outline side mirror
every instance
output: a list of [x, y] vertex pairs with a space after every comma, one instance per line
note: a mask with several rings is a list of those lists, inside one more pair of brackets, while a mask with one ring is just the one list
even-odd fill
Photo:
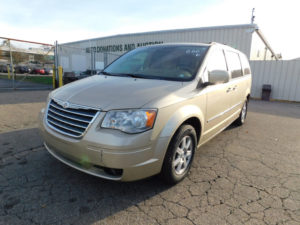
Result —
[[229, 81], [230, 76], [228, 72], [229, 71], [221, 70], [213, 70], [208, 72], [208, 77], [209, 83], [213, 84], [220, 83], [225, 83]]

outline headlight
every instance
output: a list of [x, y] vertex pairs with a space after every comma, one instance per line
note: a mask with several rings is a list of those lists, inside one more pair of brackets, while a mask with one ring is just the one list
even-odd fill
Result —
[[101, 126], [102, 128], [106, 128], [117, 129], [127, 133], [138, 133], [143, 132], [152, 128], [153, 127], [157, 112], [156, 110], [113, 110], [107, 112]]

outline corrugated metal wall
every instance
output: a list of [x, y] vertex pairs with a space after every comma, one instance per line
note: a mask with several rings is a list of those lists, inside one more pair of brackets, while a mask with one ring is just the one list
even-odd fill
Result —
[[[255, 26], [253, 25], [234, 25], [236, 26], [213, 27], [205, 28], [183, 29], [178, 30], [162, 31], [141, 33], [121, 35], [75, 42], [60, 45], [59, 52], [60, 57], [64, 58], [65, 64], [64, 71], [70, 71], [75, 70], [73, 65], [79, 65], [74, 59], [79, 59], [78, 55], [84, 55], [86, 59], [85, 64], [86, 68], [82, 68], [82, 70], [89, 69], [91, 68], [92, 63], [90, 63], [91, 59], [91, 54], [86, 52], [86, 48], [96, 47], [95, 61], [99, 63], [103, 62], [103, 52], [98, 51], [97, 47], [101, 46], [122, 45], [123, 47], [122, 51], [116, 51], [108, 53], [108, 63], [119, 55], [123, 54], [126, 51], [124, 46], [133, 44], [137, 48], [139, 43], [160, 42], [166, 43], [183, 42], [190, 42], [194, 43], [196, 42], [200, 43], [217, 42], [229, 45], [245, 53], [249, 58], [251, 49], [252, 33]], [[59, 58], [59, 63], [62, 64], [62, 62]]]
[[250, 27], [232, 27], [234, 28], [212, 29], [190, 29], [174, 31], [162, 32], [154, 32], [138, 34], [121, 35], [115, 37], [101, 38], [89, 41], [81, 42], [76, 43], [77, 46], [84, 48], [91, 46], [101, 46], [117, 44], [124, 44], [152, 42], [156, 41], [165, 43], [180, 42], [200, 42], [207, 43], [212, 41], [217, 42], [231, 46], [240, 50], [249, 56], [250, 52], [251, 44], [251, 32], [254, 31], [248, 28]]
[[271, 84], [272, 86], [271, 98], [274, 99], [281, 100], [296, 101], [300, 102], [300, 60], [281, 60], [279, 61], [250, 61], [252, 72], [253, 78], [252, 83], [252, 87], [251, 96], [257, 98], [261, 98], [262, 88], [262, 84]]

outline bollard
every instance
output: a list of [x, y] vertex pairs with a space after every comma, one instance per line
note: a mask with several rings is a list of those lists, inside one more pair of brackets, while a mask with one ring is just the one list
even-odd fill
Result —
[[58, 69], [58, 73], [59, 83], [59, 87], [63, 86], [63, 70], [62, 66], [59, 66]]
[[54, 64], [53, 66], [53, 70], [52, 79], [53, 89], [57, 88], [56, 87], [56, 69]]

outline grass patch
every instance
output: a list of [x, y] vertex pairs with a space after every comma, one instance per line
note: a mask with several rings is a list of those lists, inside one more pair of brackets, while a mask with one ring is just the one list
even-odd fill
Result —
[[[21, 80], [25, 82], [40, 83], [38, 84], [52, 85], [52, 76], [27, 76], [21, 75], [19, 76], [20, 75], [16, 76], [16, 81], [21, 81]], [[0, 75], [0, 78], [4, 79], [8, 79], [8, 76], [6, 75]]]

